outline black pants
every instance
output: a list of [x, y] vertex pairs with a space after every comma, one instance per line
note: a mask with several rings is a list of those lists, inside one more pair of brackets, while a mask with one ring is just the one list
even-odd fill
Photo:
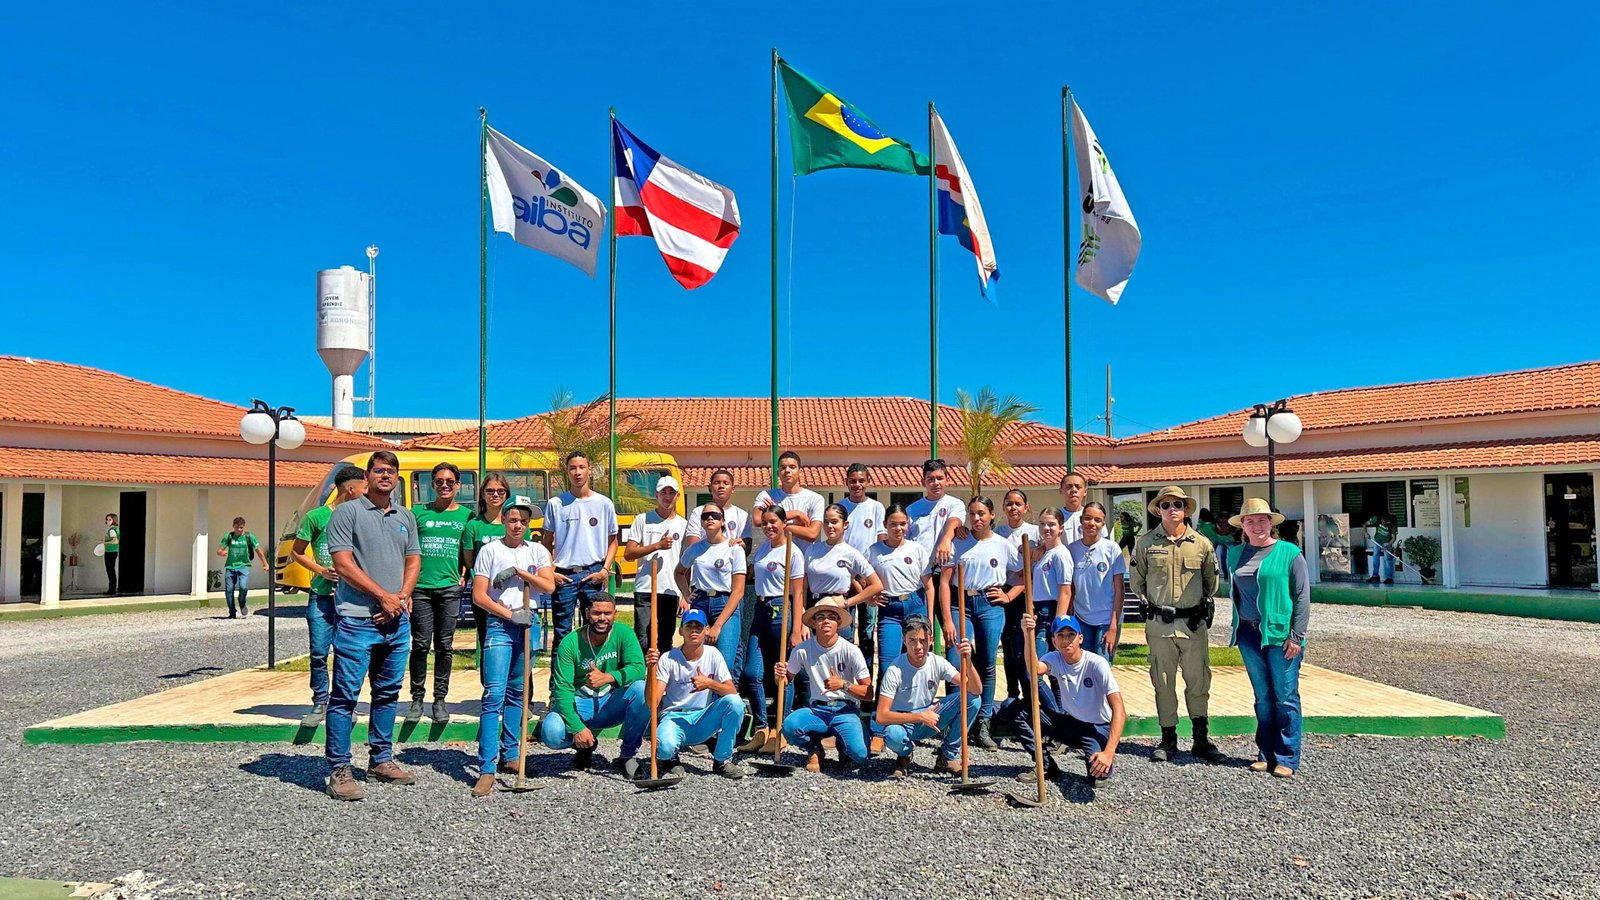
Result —
[[423, 698], [428, 655], [431, 646], [434, 656], [434, 696], [437, 701], [447, 697], [452, 666], [452, 647], [460, 601], [459, 587], [452, 587], [435, 589], [416, 589], [412, 594], [413, 606], [410, 616], [412, 643], [409, 662], [411, 697], [419, 700]]
[[1027, 698], [1026, 657], [1025, 640], [1032, 639], [1033, 635], [1023, 635], [1022, 621], [1027, 601], [1020, 597], [1004, 605], [1004, 623], [1001, 635], [1001, 653], [1006, 676], [1006, 695], [1008, 699]]
[[[677, 628], [677, 620], [680, 597], [670, 594], [658, 594], [655, 613], [658, 632], [656, 649], [664, 654], [672, 648]], [[635, 633], [642, 649], [650, 649], [650, 625], [651, 605], [648, 584], [635, 586], [634, 603], [635, 616], [634, 625]], [[737, 679], [738, 673], [733, 673]]]
[[103, 558], [108, 582], [107, 594], [115, 596], [118, 592], [117, 561], [119, 553], [115, 551], [106, 551]]

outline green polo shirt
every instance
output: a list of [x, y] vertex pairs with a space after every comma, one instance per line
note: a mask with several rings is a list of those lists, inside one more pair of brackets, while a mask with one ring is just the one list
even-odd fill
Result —
[[[313, 557], [322, 567], [332, 568], [331, 554], [328, 550], [326, 529], [334, 508], [327, 506], [321, 506], [309, 511], [302, 521], [296, 533], [296, 539], [307, 541]], [[310, 584], [311, 593], [318, 596], [331, 596], [334, 592], [334, 585], [319, 574], [312, 577]]]
[[473, 515], [472, 508], [458, 504], [455, 509], [441, 512], [428, 505], [412, 507], [412, 512], [416, 520], [422, 555], [421, 569], [417, 586], [421, 589], [438, 589], [454, 587], [460, 582], [461, 564], [460, 554], [465, 527]]

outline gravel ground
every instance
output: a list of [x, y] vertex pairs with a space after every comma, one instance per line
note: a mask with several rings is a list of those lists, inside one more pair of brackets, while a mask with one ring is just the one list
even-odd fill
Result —
[[[880, 771], [863, 781], [801, 775], [787, 780], [694, 778], [674, 791], [642, 795], [607, 774], [569, 775], [557, 757], [535, 755], [546, 790], [474, 801], [466, 795], [467, 745], [409, 747], [401, 756], [420, 776], [416, 787], [371, 785], [364, 804], [337, 804], [321, 795], [321, 748], [238, 744], [141, 744], [29, 747], [19, 742], [26, 725], [244, 666], [263, 655], [266, 619], [232, 622], [195, 610], [0, 624], [0, 810], [0, 875], [108, 881], [135, 872], [118, 896], [264, 897], [607, 896], [936, 896], [1600, 897], [1600, 714], [1595, 706], [1600, 627], [1475, 615], [1317, 606], [1309, 658], [1315, 663], [1500, 712], [1509, 726], [1505, 741], [1308, 737], [1302, 776], [1286, 783], [1232, 768], [1151, 764], [1148, 742], [1125, 742], [1116, 778], [1091, 795], [1078, 781], [1054, 791], [1046, 810], [1013, 810], [997, 797], [950, 798], [941, 781], [925, 775], [895, 784]], [[1012, 749], [975, 755], [975, 774], [1008, 778], [1030, 760]], [[305, 631], [291, 609], [280, 622], [280, 648], [298, 653]], [[1227, 739], [1223, 750], [1242, 758], [1252, 752], [1246, 740]], [[691, 773], [708, 771], [709, 760], [690, 756]]]

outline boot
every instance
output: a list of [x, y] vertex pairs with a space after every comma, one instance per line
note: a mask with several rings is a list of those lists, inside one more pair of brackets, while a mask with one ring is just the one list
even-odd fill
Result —
[[996, 750], [999, 746], [991, 734], [990, 718], [979, 718], [976, 723], [975, 733], [971, 738], [972, 742], [979, 747], [988, 750]]
[[1192, 719], [1192, 730], [1193, 742], [1191, 752], [1193, 756], [1209, 764], [1218, 764], [1225, 761], [1227, 757], [1208, 739], [1208, 717], [1196, 717]]
[[1152, 752], [1152, 761], [1159, 762], [1170, 762], [1178, 751], [1176, 726], [1171, 727], [1161, 726], [1161, 740]]
[[404, 718], [409, 721], [418, 721], [423, 717], [424, 711], [424, 703], [423, 699], [419, 694], [412, 698], [407, 712]]
[[738, 753], [752, 753], [761, 752], [766, 747], [769, 737], [768, 728], [758, 728], [753, 731], [749, 740], [735, 748]]

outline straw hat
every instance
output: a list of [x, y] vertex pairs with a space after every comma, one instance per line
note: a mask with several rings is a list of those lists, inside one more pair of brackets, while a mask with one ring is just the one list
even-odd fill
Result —
[[806, 627], [814, 629], [814, 618], [820, 611], [831, 610], [839, 616], [841, 626], [850, 621], [850, 611], [845, 605], [843, 597], [837, 596], [829, 596], [820, 600], [803, 614], [802, 621]]
[[1229, 517], [1228, 522], [1233, 527], [1238, 528], [1242, 527], [1242, 520], [1244, 516], [1270, 514], [1272, 524], [1277, 525], [1285, 521], [1285, 516], [1272, 510], [1267, 500], [1260, 498], [1251, 498], [1246, 500], [1240, 512], [1233, 516]]
[[1182, 499], [1185, 503], [1186, 515], [1193, 516], [1197, 509], [1197, 503], [1195, 499], [1190, 497], [1178, 486], [1166, 486], [1161, 489], [1151, 501], [1147, 504], [1147, 508], [1151, 515], [1161, 517], [1161, 511], [1158, 505], [1161, 501], [1168, 499]]

